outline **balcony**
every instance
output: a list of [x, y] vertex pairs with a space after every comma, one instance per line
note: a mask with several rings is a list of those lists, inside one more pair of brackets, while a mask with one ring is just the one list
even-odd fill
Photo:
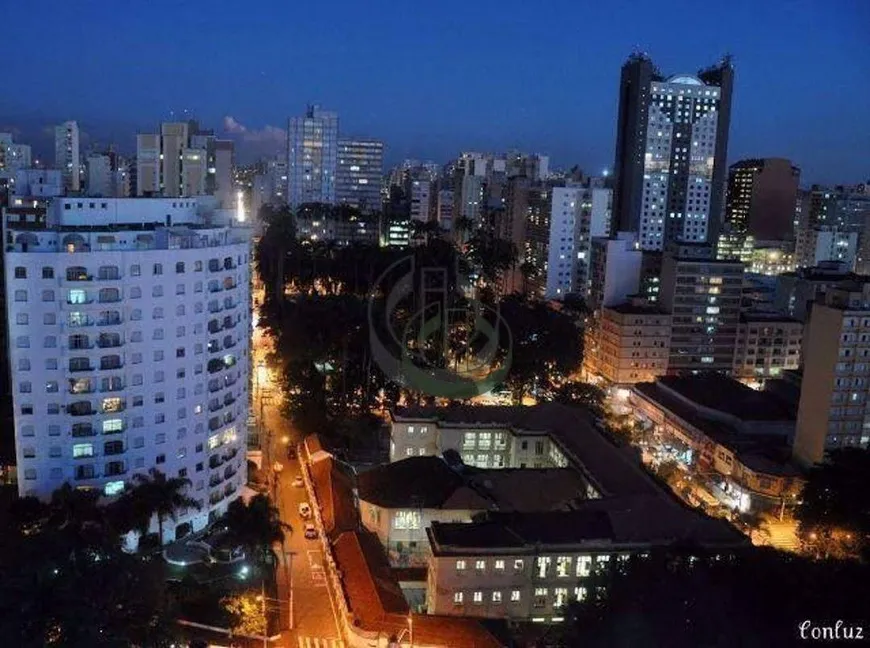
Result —
[[81, 423], [79, 424], [73, 424], [71, 431], [71, 436], [75, 438], [83, 438], [96, 436], [96, 434], [91, 423]]
[[224, 477], [219, 474], [215, 474], [210, 477], [209, 484], [210, 487], [214, 487], [219, 485], [225, 481]]
[[100, 365], [100, 370], [114, 370], [123, 368], [123, 364], [118, 356], [111, 357], [101, 358]]
[[209, 461], [209, 467], [212, 469], [220, 467], [224, 462], [223, 458], [219, 454], [215, 454], [210, 456]]
[[104, 476], [108, 477], [113, 476], [120, 476], [126, 474], [127, 468], [124, 462], [114, 461], [106, 464]]
[[216, 505], [222, 501], [226, 496], [222, 491], [216, 491], [211, 494], [209, 499], [210, 505]]
[[122, 319], [119, 314], [118, 316], [106, 317], [101, 317], [97, 322], [97, 326], [107, 326], [122, 325]]
[[208, 426], [210, 431], [214, 431], [220, 428], [223, 424], [220, 417], [214, 417], [209, 420]]
[[71, 404], [67, 408], [67, 413], [72, 416], [88, 416], [95, 415], [97, 412], [89, 402], [79, 402]]
[[95, 479], [97, 476], [93, 466], [77, 466], [75, 470], [75, 480], [86, 480]]
[[111, 442], [107, 442], [104, 446], [104, 450], [103, 454], [106, 456], [114, 455], [123, 454], [125, 450], [121, 441], [115, 441]]
[[230, 451], [224, 454], [223, 457], [224, 461], [230, 461], [235, 458], [238, 454], [240, 450], [236, 447], [237, 448], [234, 448]]
[[123, 343], [120, 336], [103, 336], [101, 335], [97, 342], [97, 346], [100, 348], [115, 348], [119, 347], [123, 345]]

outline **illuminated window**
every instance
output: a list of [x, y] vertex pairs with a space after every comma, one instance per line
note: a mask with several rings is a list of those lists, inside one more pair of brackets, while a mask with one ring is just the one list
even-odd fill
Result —
[[393, 520], [393, 528], [398, 530], [419, 529], [421, 528], [421, 516], [419, 511], [397, 511]]
[[463, 592], [457, 592], [455, 593], [454, 594], [454, 604], [461, 605], [463, 602], [464, 597]]
[[93, 457], [93, 445], [89, 443], [83, 444], [73, 444], [73, 457], [78, 458]]
[[464, 560], [457, 560], [456, 563], [456, 570], [459, 571], [464, 571], [466, 568], [466, 561]]

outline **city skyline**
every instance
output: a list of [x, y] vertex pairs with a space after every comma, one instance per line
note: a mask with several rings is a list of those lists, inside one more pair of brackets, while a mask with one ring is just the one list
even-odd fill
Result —
[[[496, 20], [475, 6], [463, 7], [462, 18], [447, 5], [436, 15], [395, 8], [356, 16], [357, 8], [342, 3], [287, 22], [279, 6], [236, 24], [237, 15], [215, 9], [206, 30], [175, 39], [172, 24], [165, 29], [164, 47], [139, 68], [132, 85], [128, 57], [100, 58], [87, 36], [109, 30], [121, 35], [132, 54], [149, 43], [144, 26], [150, 14], [133, 7], [120, 16], [100, 3], [74, 10], [83, 35], [77, 71], [70, 75], [66, 58], [48, 48], [32, 52], [30, 65], [43, 71], [42, 82], [25, 99], [0, 100], [0, 128], [19, 128], [19, 141], [31, 141], [41, 160], [49, 153], [45, 127], [73, 118], [82, 125], [82, 150], [92, 143], [115, 144], [123, 151], [133, 148], [136, 134], [163, 120], [191, 117], [236, 139], [242, 163], [263, 153], [281, 151], [287, 120], [313, 101], [341, 115], [344, 133], [385, 140], [388, 165], [407, 157], [447, 160], [462, 150], [502, 150], [516, 148], [549, 154], [557, 168], [579, 165], [589, 174], [613, 166], [619, 68], [632, 51], [646, 51], [667, 74], [695, 73], [730, 52], [736, 69], [729, 163], [747, 157], [786, 157], [802, 168], [803, 183], [850, 184], [867, 180], [860, 152], [868, 146], [861, 115], [868, 91], [855, 82], [869, 63], [859, 26], [869, 9], [851, 1], [829, 5], [809, 3], [802, 12], [782, 12], [781, 5], [756, 8], [741, 4], [710, 8], [703, 21], [687, 20], [689, 5], [680, 3], [658, 10], [554, 5], [534, 20], [518, 5], [513, 13], [507, 5]], [[37, 27], [48, 37], [74, 16], [69, 8], [38, 18], [12, 7], [10, 19], [17, 27], [0, 48], [18, 52]], [[194, 62], [205, 41], [219, 43], [230, 38], [235, 46], [213, 48], [208, 69]], [[334, 12], [341, 12], [349, 19], [328, 23]], [[673, 39], [677, 27], [688, 36]], [[277, 31], [291, 25], [289, 36]]]

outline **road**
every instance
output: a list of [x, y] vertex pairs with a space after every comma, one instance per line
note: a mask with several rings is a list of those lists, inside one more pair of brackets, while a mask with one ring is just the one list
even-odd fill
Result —
[[288, 619], [291, 596], [293, 612], [293, 629], [283, 633], [280, 642], [269, 644], [273, 646], [311, 648], [343, 648], [325, 576], [325, 569], [319, 541], [304, 539], [304, 523], [298, 512], [299, 504], [308, 500], [304, 487], [293, 487], [292, 482], [300, 473], [298, 459], [288, 459], [287, 448], [296, 446], [301, 440], [300, 436], [280, 414], [280, 396], [272, 372], [265, 365], [265, 359], [272, 347], [272, 341], [261, 328], [256, 328], [253, 335], [254, 399], [255, 413], [263, 418], [262, 422], [268, 432], [263, 437], [264, 452], [263, 466], [268, 467], [279, 461], [284, 468], [276, 475], [272, 492], [283, 520], [293, 530], [286, 536], [278, 570], [278, 601], [271, 603], [280, 607], [283, 619]]

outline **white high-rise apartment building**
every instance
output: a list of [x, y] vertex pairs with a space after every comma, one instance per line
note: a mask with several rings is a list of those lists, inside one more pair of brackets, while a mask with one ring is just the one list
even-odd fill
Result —
[[563, 187], [554, 187], [552, 197], [548, 253], [546, 299], [560, 299], [570, 293], [576, 293], [585, 297], [589, 289], [590, 267], [592, 238], [609, 236], [611, 216], [612, 191], [593, 179], [585, 185], [573, 184]]
[[336, 200], [336, 182], [338, 139], [338, 115], [333, 112], [322, 111], [318, 105], [309, 105], [304, 116], [290, 118], [288, 125], [288, 182], [287, 201], [291, 208], [296, 208], [303, 203], [319, 203], [334, 204]]
[[167, 527], [164, 541], [202, 527], [225, 510], [246, 482], [246, 431], [250, 325], [250, 248], [247, 228], [215, 224], [221, 213], [201, 216], [208, 206], [199, 199], [59, 198], [50, 205], [45, 228], [9, 228], [5, 259], [7, 304], [19, 493], [45, 498], [65, 483], [99, 490], [108, 497], [122, 492], [133, 476], [152, 469], [191, 480], [189, 495], [201, 503], [201, 510], [180, 511], [176, 527]]
[[431, 182], [424, 179], [409, 179], [408, 184], [410, 203], [410, 219], [413, 221], [428, 222], [430, 214], [430, 202]]
[[61, 170], [65, 189], [69, 191], [77, 192], [81, 189], [80, 174], [79, 128], [76, 121], [68, 121], [55, 127], [55, 163], [57, 168]]

